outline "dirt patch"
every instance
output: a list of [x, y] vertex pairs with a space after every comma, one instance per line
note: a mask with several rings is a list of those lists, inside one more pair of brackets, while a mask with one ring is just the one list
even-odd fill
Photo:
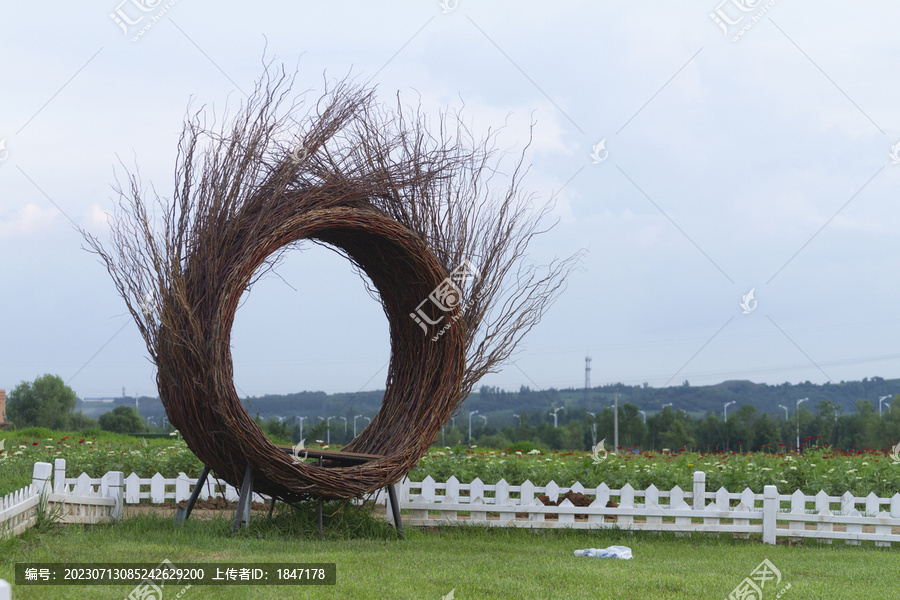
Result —
[[[221, 497], [217, 497], [204, 500], [199, 500], [195, 503], [191, 513], [190, 518], [208, 519], [223, 516], [233, 517], [237, 506], [237, 501], [228, 501]], [[177, 508], [186, 508], [188, 502], [184, 500], [178, 503], [168, 502], [160, 504], [124, 504], [124, 517], [146, 514], [153, 514], [158, 516], [174, 518]], [[268, 504], [253, 502], [250, 507], [252, 513], [268, 513]]]
[[[558, 506], [563, 500], [569, 500], [574, 506], [581, 507], [589, 507], [593, 503], [593, 499], [579, 492], [575, 492], [568, 490], [562, 499], [556, 500], [552, 500], [546, 495], [542, 494], [538, 496], [538, 500], [545, 506]], [[545, 515], [545, 520], [554, 520], [558, 519], [558, 513], [549, 513]], [[617, 508], [619, 504], [612, 500], [608, 500], [606, 507], [611, 508]], [[528, 518], [528, 513], [516, 513], [516, 519]], [[613, 516], [606, 516], [604, 521], [611, 522], [615, 522], [616, 518]], [[576, 515], [576, 521], [587, 520], [587, 517], [582, 515]]]

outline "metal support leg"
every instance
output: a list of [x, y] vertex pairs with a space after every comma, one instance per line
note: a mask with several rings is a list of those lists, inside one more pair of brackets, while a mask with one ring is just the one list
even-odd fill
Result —
[[270, 498], [270, 504], [269, 511], [267, 517], [269, 519], [271, 519], [274, 511], [276, 500], [274, 496]]
[[399, 539], [405, 539], [403, 532], [402, 521], [400, 513], [400, 509], [395, 488], [395, 485], [389, 485], [387, 488], [388, 495], [391, 507], [394, 525], [398, 533]]
[[[320, 496], [318, 499], [318, 529], [320, 538], [324, 538], [323, 521], [323, 500]], [[321, 455], [318, 459], [318, 466], [321, 467], [322, 465], [322, 459]]]
[[206, 482], [210, 471], [209, 466], [204, 464], [204, 467], [199, 478], [196, 483], [194, 488], [185, 508], [177, 508], [175, 516], [175, 524], [179, 525], [188, 519], [197, 500], [198, 499], [202, 489]]
[[249, 526], [250, 510], [250, 504], [252, 499], [253, 483], [253, 477], [252, 468], [248, 462], [243, 479], [239, 498], [232, 529], [235, 534], [243, 523], [245, 527]]

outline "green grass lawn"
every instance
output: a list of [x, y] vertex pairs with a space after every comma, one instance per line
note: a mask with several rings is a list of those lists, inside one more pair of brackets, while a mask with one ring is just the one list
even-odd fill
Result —
[[[314, 527], [315, 512], [309, 508], [293, 512], [285, 506], [272, 521], [254, 514], [250, 530], [231, 536], [229, 515], [207, 520], [194, 519], [177, 529], [170, 518], [151, 515], [130, 517], [115, 525], [85, 526], [40, 525], [19, 537], [0, 541], [0, 577], [13, 582], [15, 562], [143, 562], [157, 564], [166, 558], [177, 564], [188, 562], [334, 562], [337, 566], [336, 586], [192, 586], [179, 597], [185, 600], [208, 598], [316, 598], [440, 600], [454, 589], [454, 600], [497, 599], [723, 599], [766, 558], [782, 572], [781, 585], [766, 587], [763, 599], [775, 598], [778, 591], [790, 585], [781, 598], [792, 600], [896, 599], [900, 594], [896, 578], [900, 558], [897, 548], [877, 548], [870, 544], [849, 547], [840, 541], [831, 546], [810, 542], [800, 545], [765, 546], [758, 541], [702, 536], [689, 538], [608, 530], [600, 532], [514, 530], [465, 527], [407, 531], [407, 540], [398, 540], [390, 526], [351, 506], [326, 522], [326, 539], [318, 540]], [[15, 586], [16, 600], [43, 599], [125, 598], [134, 586]], [[634, 560], [575, 558], [574, 549], [624, 544], [633, 548]], [[181, 587], [166, 590], [165, 600], [175, 598]]]

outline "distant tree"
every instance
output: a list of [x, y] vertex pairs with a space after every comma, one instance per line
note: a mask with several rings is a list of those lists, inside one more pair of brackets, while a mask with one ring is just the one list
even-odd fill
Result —
[[695, 440], [690, 434], [684, 423], [680, 420], [674, 420], [669, 429], [662, 434], [662, 443], [667, 447], [676, 451], [682, 447], [689, 448], [695, 446]]
[[75, 431], [81, 431], [96, 428], [99, 426], [98, 421], [85, 415], [80, 410], [72, 415], [71, 421], [68, 429]]
[[102, 414], [99, 418], [99, 424], [102, 430], [118, 433], [138, 433], [145, 432], [147, 428], [142, 418], [136, 409], [130, 406], [118, 406], [112, 410]]
[[51, 429], [64, 430], [71, 427], [74, 409], [77, 402], [77, 395], [58, 375], [44, 374], [32, 383], [22, 382], [10, 393], [7, 403], [8, 419], [17, 427], [46, 427]]

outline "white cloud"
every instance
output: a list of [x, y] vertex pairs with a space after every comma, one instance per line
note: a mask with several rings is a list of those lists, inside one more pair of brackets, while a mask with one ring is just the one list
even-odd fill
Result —
[[0, 239], [27, 237], [43, 233], [51, 229], [61, 213], [56, 208], [42, 208], [33, 203], [28, 203], [11, 215], [0, 216]]
[[96, 228], [103, 228], [104, 230], [108, 229], [108, 225], [111, 213], [102, 209], [98, 204], [92, 204], [90, 221], [92, 226]]

